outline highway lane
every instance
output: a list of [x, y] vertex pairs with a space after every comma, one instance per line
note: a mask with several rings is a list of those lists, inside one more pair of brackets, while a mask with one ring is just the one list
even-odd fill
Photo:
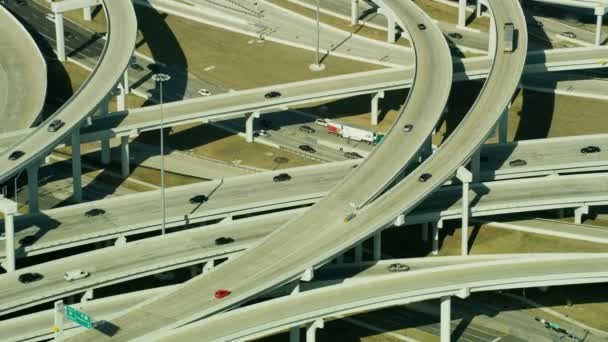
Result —
[[46, 62], [41, 52], [33, 39], [24, 27], [4, 6], [0, 6], [0, 25], [3, 29], [0, 35], [0, 117], [2, 121], [0, 128], [0, 133], [7, 133], [31, 127], [43, 108], [47, 89]]
[[[127, 340], [171, 325], [182, 319], [190, 320], [194, 317], [200, 317], [239, 303], [253, 296], [259, 291], [285, 282], [285, 276], [292, 277], [301, 271], [287, 267], [287, 273], [280, 273], [286, 264], [282, 262], [286, 254], [306, 251], [308, 242], [323, 238], [321, 233], [317, 238], [314, 231], [336, 224], [345, 226], [343, 219], [352, 209], [350, 202], [361, 203], [393, 180], [417, 153], [419, 147], [429, 135], [441, 116], [449, 95], [452, 79], [452, 63], [447, 44], [440, 31], [425, 13], [411, 2], [395, 2], [391, 0], [387, 9], [410, 34], [416, 57], [416, 65], [413, 86], [395, 124], [396, 134], [389, 132], [380, 146], [352, 173], [336, 186], [328, 196], [301, 216], [294, 218], [281, 229], [272, 234], [255, 248], [242, 255], [239, 263], [228, 262], [221, 267], [222, 272], [213, 272], [202, 281], [190, 283], [189, 289], [180, 289], [165, 296], [159, 302], [151, 302], [148, 308], [146, 303], [112, 322], [121, 328], [113, 338]], [[188, 299], [194, 288], [218, 287], [214, 283], [219, 279], [223, 282], [230, 282], [236, 288], [240, 287], [244, 290], [218, 307], [216, 301], [208, 298], [193, 301]], [[104, 335], [94, 331], [75, 336], [75, 340], [106, 339]], [[415, 129], [404, 135], [401, 129], [407, 123], [414, 125]], [[157, 305], [162, 305], [171, 315], [158, 315]], [[149, 316], [146, 322], [133, 318], [140, 315]], [[425, 29], [419, 29], [418, 24], [425, 24]], [[378, 163], [383, 167], [378, 170]], [[428, 97], [432, 92], [433, 98]], [[210, 291], [197, 289], [203, 292]]]
[[222, 313], [177, 329], [153, 336], [147, 341], [228, 341], [257, 338], [322, 318], [327, 318], [402, 304], [450, 295], [455, 295], [462, 289], [467, 289], [472, 292], [527, 287], [560, 285], [599, 282], [608, 282], [608, 272], [605, 266], [608, 256], [605, 252], [596, 254], [578, 254], [547, 257], [541, 255], [524, 259], [494, 261], [454, 266], [449, 266], [385, 276], [309, 291]]
[[[135, 45], [137, 30], [137, 23], [132, 3], [128, 1], [116, 1], [104, 1], [104, 9], [108, 23], [108, 33], [107, 42], [101, 59], [95, 69], [80, 88], [67, 103], [62, 106], [58, 111], [45, 121], [47, 123], [55, 119], [60, 119], [65, 122], [65, 126], [57, 132], [47, 132], [47, 124], [43, 124], [32, 131], [28, 138], [14, 144], [8, 149], [0, 152], [0, 182], [4, 182], [29, 164], [38, 162], [44, 158], [54, 147], [67, 139], [75, 129], [79, 129], [84, 120], [89, 116], [104, 99], [107, 93], [111, 91], [121, 77], [129, 62]], [[16, 161], [7, 160], [10, 154], [19, 150], [26, 154]]]
[[539, 219], [525, 219], [510, 221], [501, 220], [495, 221], [490, 217], [485, 219], [476, 219], [476, 221], [493, 227], [509, 229], [526, 232], [562, 238], [592, 242], [597, 243], [608, 243], [608, 228], [582, 224], [578, 224], [555, 220]]
[[[28, 285], [18, 283], [15, 276], [6, 274], [0, 277], [0, 313], [3, 314], [78, 292], [156, 273], [163, 270], [182, 267], [224, 257], [264, 243], [264, 238], [292, 219], [302, 217], [303, 208], [296, 211], [282, 212], [198, 228], [170, 234], [165, 237], [156, 237], [137, 241], [124, 247], [106, 248], [20, 269], [18, 274], [30, 271], [52, 276], [50, 280]], [[552, 177], [484, 183], [472, 186], [470, 197], [486, 194], [475, 200], [475, 206], [471, 208], [472, 216], [477, 217], [517, 212], [533, 211], [550, 208], [574, 207], [584, 204], [592, 205], [596, 202], [608, 205], [608, 174], [592, 176], [567, 176], [556, 178]], [[416, 210], [407, 216], [407, 222], [411, 224], [435, 221], [441, 219], [459, 219], [462, 213], [460, 199], [461, 189], [457, 185], [439, 189]], [[82, 268], [84, 264], [93, 275], [85, 280], [72, 283], [63, 282], [61, 276], [66, 270]], [[229, 250], [212, 248], [213, 240], [219, 236], [229, 236], [235, 238], [236, 242], [227, 246]], [[184, 284], [184, 289], [190, 289], [189, 293], [202, 293], [191, 288], [198, 280]], [[596, 235], [588, 233], [586, 239], [597, 239]], [[585, 235], [587, 231], [581, 231], [578, 235]]]
[[[406, 263], [412, 271], [452, 265], [460, 265], [485, 261], [499, 260], [507, 258], [522, 258], [534, 256], [527, 254], [509, 254], [507, 255], [482, 255], [463, 258], [459, 256], [383, 260], [378, 262], [366, 262], [358, 264], [350, 264], [330, 265], [321, 269], [317, 272], [316, 277], [312, 282], [302, 284], [304, 289], [308, 290], [334, 284], [345, 283], [358, 279], [370, 279], [387, 274], [387, 266], [393, 263]], [[131, 307], [144, 301], [144, 300], [175, 288], [177, 285], [172, 285], [91, 300], [71, 305], [92, 316], [97, 320], [108, 319]], [[53, 310], [48, 310], [7, 320], [0, 321], [0, 341], [18, 341], [47, 338], [51, 337], [52, 333], [48, 326], [53, 320]], [[70, 335], [80, 329], [77, 325], [65, 322], [64, 330]], [[274, 293], [272, 295], [282, 295], [288, 288]]]

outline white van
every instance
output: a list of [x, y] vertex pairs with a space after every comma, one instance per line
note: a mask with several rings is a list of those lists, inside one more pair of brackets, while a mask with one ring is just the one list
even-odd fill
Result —
[[89, 273], [85, 271], [81, 270], [73, 270], [64, 273], [64, 279], [69, 282], [80, 279], [85, 278], [89, 276]]

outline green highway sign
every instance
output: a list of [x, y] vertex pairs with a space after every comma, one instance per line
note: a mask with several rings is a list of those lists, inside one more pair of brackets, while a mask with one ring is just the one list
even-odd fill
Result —
[[65, 307], [66, 311], [66, 317], [70, 320], [76, 323], [85, 328], [90, 329], [91, 329], [91, 318], [87, 315], [70, 306], [66, 305]]

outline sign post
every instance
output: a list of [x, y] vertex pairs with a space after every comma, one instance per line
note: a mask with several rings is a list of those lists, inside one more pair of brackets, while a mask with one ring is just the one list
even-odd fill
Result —
[[74, 308], [68, 305], [65, 305], [65, 309], [67, 319], [74, 322], [83, 327], [87, 329], [91, 329], [92, 325], [91, 324], [91, 320], [90, 316], [86, 315], [85, 313], [81, 312]]
[[52, 329], [55, 335], [55, 340], [60, 340], [62, 336], [63, 328], [64, 305], [62, 301], [60, 300], [54, 302], [54, 323]]

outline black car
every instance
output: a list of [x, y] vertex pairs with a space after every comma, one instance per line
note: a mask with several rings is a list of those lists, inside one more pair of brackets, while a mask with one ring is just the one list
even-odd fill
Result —
[[280, 92], [274, 91], [272, 91], [267, 93], [263, 96], [267, 99], [279, 97], [282, 95]]
[[404, 126], [402, 130], [405, 132], [409, 132], [412, 131], [413, 127], [413, 125], [411, 124], [408, 124], [404, 125]]
[[27, 272], [29, 273], [20, 274], [18, 278], [19, 282], [24, 283], [29, 283], [41, 280], [43, 277], [41, 274], [33, 272]]
[[459, 40], [463, 38], [462, 34], [461, 34], [457, 32], [452, 32], [448, 34], [449, 37], [454, 39]]
[[527, 165], [527, 162], [525, 160], [521, 159], [516, 159], [509, 162], [509, 165], [513, 167], [519, 167]]
[[545, 24], [541, 21], [536, 20], [535, 23], [537, 27], [543, 27], [544, 25]]
[[145, 69], [142, 66], [136, 63], [132, 63], [134, 64], [130, 64], [130, 68], [137, 71], [142, 71]]
[[291, 177], [289, 174], [285, 173], [282, 173], [278, 175], [273, 177], [273, 181], [275, 182], [279, 182], [288, 181], [292, 178]]
[[47, 129], [48, 132], [55, 132], [65, 125], [63, 124], [65, 124], [62, 120], [56, 119], [49, 124], [49, 125]]
[[362, 156], [355, 152], [345, 152], [344, 155], [346, 158], [351, 159], [358, 159], [363, 158]]
[[215, 240], [215, 244], [218, 245], [223, 245], [231, 243], [235, 241], [233, 238], [227, 237], [221, 237], [216, 239]]
[[299, 130], [306, 133], [313, 133], [316, 131], [312, 128], [308, 126], [304, 125], [299, 127]]
[[433, 176], [429, 173], [424, 173], [419, 177], [418, 181], [421, 182], [425, 182]]
[[400, 263], [395, 263], [388, 266], [387, 265], [387, 270], [390, 272], [403, 272], [411, 270], [409, 269], [411, 268], [407, 265]]
[[85, 215], [87, 217], [94, 217], [102, 215], [106, 213], [106, 211], [102, 209], [98, 208], [94, 208], [86, 212]]
[[425, 30], [426, 28], [427, 27], [423, 24], [418, 24], [417, 27], [421, 30]]
[[191, 197], [189, 201], [191, 205], [192, 204], [201, 204], [207, 201], [207, 196], [203, 195], [197, 195], [192, 197]]
[[315, 149], [308, 145], [300, 145], [299, 148], [300, 149], [306, 152], [311, 153], [315, 153], [316, 151]]
[[24, 155], [25, 153], [25, 152], [18, 150], [17, 150], [13, 152], [8, 156], [9, 160], [14, 161], [18, 159]]
[[32, 235], [28, 235], [19, 240], [20, 245], [26, 247], [24, 246], [29, 246], [33, 244], [36, 240], [36, 238]]
[[586, 146], [588, 147], [581, 148], [580, 152], [584, 154], [597, 153], [601, 151], [601, 150], [598, 146], [590, 145], [591, 146]]

